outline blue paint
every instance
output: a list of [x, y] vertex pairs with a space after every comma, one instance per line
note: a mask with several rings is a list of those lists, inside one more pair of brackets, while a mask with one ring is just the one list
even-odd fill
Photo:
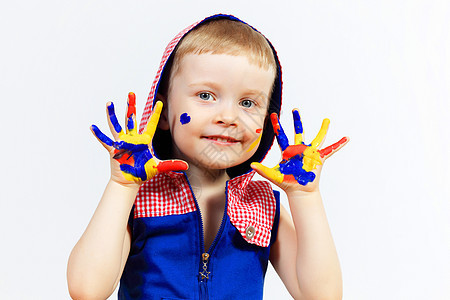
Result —
[[126, 150], [132, 152], [134, 155], [134, 153], [138, 153], [143, 151], [148, 150], [148, 145], [144, 144], [133, 144], [122, 141], [117, 141], [119, 142], [114, 142], [114, 148], [118, 150]]
[[127, 121], [127, 127], [129, 131], [133, 130], [134, 128], [134, 122], [132, 116], [130, 116]]
[[187, 113], [183, 113], [180, 117], [180, 121], [182, 125], [186, 124], [190, 122], [191, 118]]
[[296, 180], [299, 184], [304, 185], [314, 180], [316, 175], [312, 172], [305, 171], [303, 168], [303, 155], [296, 155], [286, 161], [284, 161], [279, 164], [280, 172], [285, 175], [293, 175]]
[[[135, 177], [139, 178], [143, 181], [147, 180], [147, 174], [145, 170], [145, 165], [149, 160], [153, 158], [153, 157], [147, 145], [146, 147], [146, 150], [142, 151], [134, 152], [131, 153], [134, 159], [134, 166], [129, 165], [125, 164], [121, 164], [120, 167], [121, 171], [130, 174]], [[134, 145], [137, 146], [141, 146], [139, 145]]]
[[91, 127], [96, 137], [105, 144], [109, 146], [113, 146], [114, 144], [114, 143], [109, 137], [102, 133], [96, 125], [92, 125], [92, 127]]
[[277, 141], [282, 151], [284, 151], [289, 145], [289, 141], [278, 119], [278, 130], [275, 132], [276, 134]]
[[113, 126], [116, 132], [119, 133], [123, 130], [122, 129], [119, 123], [115, 114], [114, 106], [112, 102], [108, 107], [107, 106], [109, 116], [111, 123]]
[[303, 129], [301, 120], [299, 112], [296, 110], [294, 110], [293, 113], [294, 125], [295, 133], [298, 134], [303, 134]]

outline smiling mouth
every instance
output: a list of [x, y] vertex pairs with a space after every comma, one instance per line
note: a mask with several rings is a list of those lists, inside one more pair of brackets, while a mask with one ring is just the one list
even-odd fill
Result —
[[223, 136], [203, 136], [202, 138], [206, 139], [220, 143], [227, 144], [235, 144], [240, 142], [240, 141], [231, 137]]

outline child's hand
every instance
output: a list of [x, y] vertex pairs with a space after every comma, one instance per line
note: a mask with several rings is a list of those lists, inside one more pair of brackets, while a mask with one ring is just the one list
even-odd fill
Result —
[[163, 172], [185, 170], [189, 167], [185, 161], [177, 160], [161, 161], [152, 155], [149, 148], [158, 123], [162, 108], [162, 102], [158, 101], [144, 132], [139, 134], [136, 127], [136, 120], [135, 93], [129, 93], [128, 98], [128, 107], [126, 119], [126, 133], [124, 133], [116, 117], [113, 103], [108, 103], [108, 122], [115, 142], [101, 132], [96, 125], [90, 126], [93, 133], [104, 147], [109, 151], [111, 158], [111, 179], [121, 184], [127, 185], [134, 182], [140, 184], [148, 180], [158, 173]]
[[259, 163], [252, 163], [251, 166], [262, 176], [266, 178], [287, 192], [289, 191], [296, 190], [311, 192], [318, 190], [318, 179], [323, 162], [347, 143], [349, 139], [346, 136], [339, 141], [321, 150], [318, 150], [322, 145], [327, 132], [330, 121], [324, 118], [320, 131], [310, 145], [305, 145], [302, 138], [303, 130], [301, 120], [297, 109], [293, 109], [293, 113], [295, 132], [295, 141], [294, 145], [289, 145], [289, 141], [282, 128], [277, 116], [274, 112], [271, 116], [272, 124], [280, 147], [282, 152], [282, 161], [276, 166], [272, 168], [266, 167]]

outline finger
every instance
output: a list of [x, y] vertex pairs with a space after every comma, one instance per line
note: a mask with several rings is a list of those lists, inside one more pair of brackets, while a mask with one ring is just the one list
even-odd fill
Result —
[[283, 151], [289, 146], [289, 142], [287, 137], [282, 128], [277, 115], [276, 113], [272, 113], [270, 116], [273, 128], [279, 145], [281, 150]]
[[118, 121], [115, 113], [114, 104], [111, 102], [110, 101], [107, 105], [108, 119], [108, 124], [115, 140], [116, 140], [119, 138], [119, 134], [123, 133], [122, 129]]
[[284, 176], [281, 172], [272, 168], [269, 168], [259, 163], [255, 162], [253, 162], [252, 164], [251, 162], [251, 167], [259, 174], [269, 180], [280, 184], [281, 183], [283, 182]]
[[188, 165], [185, 161], [179, 160], [165, 160], [167, 161], [162, 161], [158, 163], [157, 168], [158, 172], [181, 171], [183, 171], [188, 169]]
[[90, 128], [92, 132], [94, 135], [103, 146], [109, 151], [110, 151], [113, 146], [114, 143], [109, 137], [102, 133], [96, 125], [92, 125]]
[[330, 120], [328, 119], [324, 119], [322, 123], [322, 125], [315, 139], [312, 141], [311, 146], [317, 149], [317, 148], [321, 147], [320, 146], [323, 142], [327, 133], [330, 122]]
[[339, 150], [348, 143], [349, 139], [348, 137], [343, 137], [342, 139], [335, 143], [321, 150], [319, 150], [320, 155], [324, 160], [328, 158], [332, 155]]
[[155, 107], [148, 123], [147, 124], [146, 131], [144, 132], [150, 136], [150, 139], [153, 139], [154, 134], [156, 130], [157, 124], [158, 124], [162, 109], [163, 105], [164, 104], [160, 101], [157, 101], [155, 105]]
[[295, 109], [292, 111], [293, 115], [294, 124], [295, 134], [295, 142], [294, 140], [295, 145], [297, 145], [303, 142], [303, 128], [301, 120], [300, 115], [297, 109]]
[[127, 126], [127, 134], [129, 133], [133, 134], [133, 135], [137, 133], [137, 129], [135, 125], [136, 123], [136, 97], [134, 93], [130, 92], [128, 95], [127, 108], [126, 122]]

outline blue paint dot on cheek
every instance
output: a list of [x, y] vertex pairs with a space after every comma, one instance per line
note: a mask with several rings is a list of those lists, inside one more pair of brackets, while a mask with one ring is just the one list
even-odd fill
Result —
[[180, 117], [180, 121], [182, 125], [186, 124], [190, 122], [191, 118], [187, 113], [183, 113]]

